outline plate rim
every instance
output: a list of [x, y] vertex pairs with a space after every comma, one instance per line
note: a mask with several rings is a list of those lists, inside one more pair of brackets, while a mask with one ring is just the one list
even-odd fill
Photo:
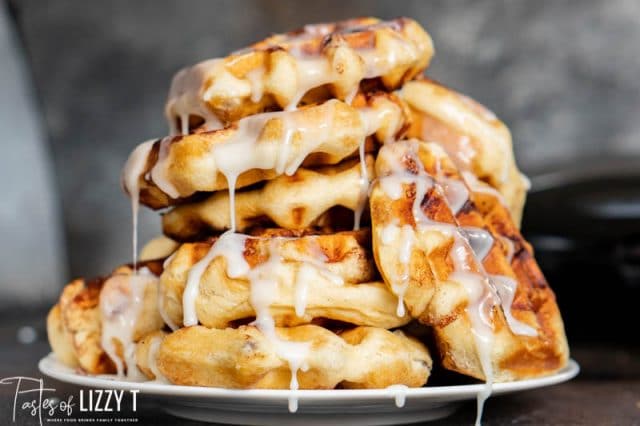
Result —
[[[166, 384], [153, 381], [141, 382], [132, 382], [75, 373], [72, 368], [64, 365], [57, 359], [52, 351], [38, 362], [38, 368], [41, 373], [51, 378], [73, 385], [110, 389], [139, 390], [141, 394], [149, 396], [165, 396], [234, 399], [288, 400], [292, 396], [301, 401], [317, 401], [337, 399], [387, 399], [391, 396], [396, 395], [397, 391], [385, 388], [381, 389], [299, 390], [247, 389], [234, 389]], [[554, 374], [536, 378], [493, 384], [492, 395], [497, 395], [534, 389], [559, 384], [575, 378], [580, 373], [580, 365], [570, 357], [566, 366]], [[417, 388], [408, 388], [404, 393], [407, 398], [441, 398], [456, 397], [462, 399], [475, 398], [478, 392], [484, 389], [484, 383], [475, 384], [440, 386], [428, 386]]]

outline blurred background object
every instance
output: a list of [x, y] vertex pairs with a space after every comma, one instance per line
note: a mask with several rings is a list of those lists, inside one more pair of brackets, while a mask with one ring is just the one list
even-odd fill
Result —
[[0, 249], [0, 308], [17, 305], [38, 307], [50, 301], [59, 291], [58, 281], [66, 279], [66, 256], [62, 238], [63, 232], [55, 175], [52, 168], [50, 150], [47, 145], [40, 115], [33, 97], [34, 89], [29, 70], [25, 63], [22, 48], [6, 9], [2, 8], [0, 14], [0, 130], [3, 151], [0, 157], [0, 193], [2, 197], [0, 204], [0, 233], [3, 243]]
[[[60, 200], [71, 276], [104, 274], [130, 258], [130, 213], [128, 201], [119, 188], [119, 174], [126, 157], [138, 142], [168, 133], [162, 110], [172, 75], [182, 67], [236, 50], [273, 32], [282, 32], [309, 23], [365, 15], [387, 18], [405, 15], [418, 20], [434, 38], [436, 56], [427, 74], [489, 106], [511, 129], [520, 167], [533, 177], [534, 185], [523, 227], [536, 245], [542, 265], [559, 297], [570, 335], [593, 339], [593, 325], [599, 321], [599, 331], [617, 339], [603, 328], [601, 317], [584, 315], [599, 304], [618, 307], [640, 297], [639, 251], [640, 219], [637, 181], [640, 168], [640, 2], [632, 0], [537, 1], [513, 0], [400, 1], [328, 0], [319, 2], [275, 1], [142, 0], [138, 1], [17, 0], [9, 3], [22, 37], [46, 123], [49, 146], [39, 145], [40, 152], [52, 153], [56, 182], [36, 180], [38, 155], [1, 170], [3, 185], [15, 181], [16, 168], [30, 175], [12, 188], [29, 189], [46, 198], [54, 186], [60, 190], [49, 206]], [[23, 262], [23, 281], [32, 287], [59, 289], [64, 282], [52, 272], [43, 283], [41, 275], [52, 269], [43, 262]], [[22, 241], [19, 255], [30, 259], [42, 253], [35, 227], [9, 234]], [[157, 215], [142, 212], [140, 240], [150, 239], [159, 227]], [[1, 111], [10, 110], [11, 124], [20, 119], [13, 97], [3, 96]], [[11, 135], [9, 153], [25, 148], [27, 136]], [[599, 209], [600, 221], [574, 220]], [[616, 310], [614, 320], [629, 320], [631, 310]], [[26, 210], [8, 205], [6, 197], [2, 208], [19, 216]], [[18, 228], [18, 223], [6, 218], [4, 228]], [[4, 288], [2, 297], [14, 290]]]

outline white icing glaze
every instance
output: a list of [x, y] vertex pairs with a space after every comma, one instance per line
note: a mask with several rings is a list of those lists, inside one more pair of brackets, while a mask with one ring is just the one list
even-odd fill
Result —
[[384, 193], [393, 200], [397, 200], [401, 197], [403, 193], [403, 189], [402, 185], [405, 181], [402, 176], [395, 175], [391, 175], [380, 178], [379, 182]]
[[[222, 123], [211, 110], [206, 101], [221, 93], [218, 92], [248, 95], [251, 89], [249, 84], [232, 76], [225, 68], [222, 59], [211, 59], [180, 71], [174, 76], [169, 93], [165, 108], [165, 115], [170, 125], [170, 134], [188, 134], [189, 115], [196, 115], [205, 120], [204, 127], [208, 130], [215, 130], [223, 127]], [[211, 86], [205, 87], [205, 82], [212, 82]], [[177, 125], [178, 119], [182, 125], [179, 129]]]
[[167, 176], [169, 164], [168, 163], [168, 156], [170, 147], [174, 137], [165, 137], [160, 142], [157, 161], [151, 170], [150, 175], [153, 181], [159, 189], [172, 198], [179, 198], [180, 193]]
[[[323, 55], [316, 56], [307, 54], [301, 49], [300, 44], [309, 39], [310, 34], [303, 34], [290, 37], [286, 40], [291, 44], [288, 52], [294, 59], [296, 66], [296, 84], [295, 93], [285, 109], [290, 110], [295, 109], [300, 101], [310, 90], [324, 85], [338, 82], [343, 75], [337, 68], [342, 65], [331, 63], [327, 57]], [[358, 91], [361, 80], [379, 77], [390, 72], [401, 62], [414, 61], [416, 57], [415, 46], [397, 37], [394, 47], [387, 49], [386, 56], [381, 55], [379, 50], [370, 48], [354, 50], [362, 61], [362, 74], [346, 92], [345, 102], [350, 104]]]
[[198, 324], [198, 319], [196, 309], [196, 300], [198, 296], [200, 283], [202, 276], [211, 262], [218, 256], [224, 256], [226, 261], [227, 269], [227, 275], [232, 278], [237, 278], [246, 275], [250, 268], [244, 257], [244, 249], [247, 236], [228, 231], [221, 235], [218, 239], [211, 247], [207, 254], [189, 270], [187, 281], [183, 294], [183, 322], [184, 326], [193, 326]]
[[383, 244], [389, 245], [396, 241], [399, 243], [398, 256], [401, 269], [399, 275], [392, 274], [388, 277], [390, 281], [391, 290], [398, 299], [398, 303], [396, 311], [397, 316], [402, 317], [405, 315], [404, 297], [408, 288], [410, 275], [410, 263], [412, 250], [415, 243], [415, 238], [413, 228], [409, 225], [398, 226], [397, 224], [387, 224], [381, 231], [380, 237]]
[[[237, 130], [228, 141], [216, 147], [211, 153], [211, 157], [218, 169], [227, 179], [229, 190], [231, 225], [231, 229], [235, 231], [235, 204], [234, 200], [235, 184], [239, 175], [251, 169], [275, 169], [276, 173], [291, 175], [296, 171], [302, 162], [314, 149], [328, 140], [333, 119], [335, 102], [329, 101], [321, 107], [327, 119], [321, 125], [312, 128], [297, 120], [297, 116], [288, 112], [278, 112], [258, 114], [244, 118], [237, 123]], [[257, 142], [266, 123], [273, 118], [281, 119], [283, 126], [282, 139], [258, 144]], [[306, 147], [298, 156], [291, 156], [291, 141], [296, 132], [307, 142]]]
[[413, 216], [416, 223], [423, 222], [431, 222], [426, 217], [422, 211], [421, 204], [427, 192], [433, 185], [433, 181], [430, 177], [423, 175], [416, 175], [406, 172], [402, 172], [386, 176], [380, 179], [381, 186], [386, 195], [393, 200], [399, 199], [404, 194], [403, 184], [414, 184], [416, 193], [412, 209]]
[[[253, 324], [261, 331], [273, 346], [277, 355], [288, 363], [291, 373], [290, 390], [295, 391], [299, 388], [297, 377], [298, 370], [307, 368], [306, 361], [310, 348], [310, 342], [292, 342], [281, 339], [276, 332], [274, 319], [270, 312], [270, 306], [278, 297], [278, 271], [282, 266], [282, 259], [278, 247], [281, 242], [274, 238], [269, 244], [269, 257], [267, 261], [258, 265], [249, 271], [247, 275], [251, 286], [250, 302], [256, 313], [256, 318]], [[289, 412], [297, 412], [298, 405], [297, 396], [292, 391], [289, 401]]]
[[255, 103], [259, 102], [262, 98], [264, 90], [264, 77], [265, 71], [263, 67], [259, 67], [248, 72], [246, 76], [251, 86], [251, 93], [250, 97], [251, 101]]
[[[289, 54], [294, 58], [297, 72], [296, 87], [295, 93], [286, 109], [291, 110], [295, 109], [300, 101], [309, 90], [328, 84], [337, 83], [343, 74], [336, 69], [337, 65], [332, 64], [327, 57], [323, 55], [318, 56], [305, 54], [300, 48], [299, 44], [293, 42], [293, 46], [289, 50]], [[381, 55], [379, 50], [370, 48], [356, 50], [362, 61], [363, 67], [360, 79], [356, 79], [354, 85], [348, 90], [345, 102], [350, 104], [358, 91], [360, 80], [364, 78], [369, 79], [381, 76], [393, 70], [401, 60], [406, 61], [407, 56], [412, 61], [416, 59], [416, 54], [413, 46], [398, 38], [395, 48], [387, 49], [386, 56]], [[300, 35], [295, 37], [301, 41], [307, 40], [306, 36], [300, 39]], [[403, 55], [399, 57], [398, 49], [402, 50]], [[289, 37], [289, 41], [294, 40]]]
[[[327, 281], [334, 285], [340, 286], [344, 284], [343, 278], [339, 275], [329, 270], [327, 266], [328, 259], [317, 241], [317, 237], [305, 237], [306, 245], [306, 250], [299, 258], [300, 261], [315, 268], [316, 272], [320, 273]], [[281, 238], [282, 242], [287, 239]], [[301, 281], [298, 278], [297, 281]]]
[[[309, 126], [294, 112], [285, 111], [259, 114], [247, 117], [238, 122], [237, 130], [231, 138], [223, 144], [218, 145], [211, 153], [212, 158], [219, 170], [226, 178], [228, 182], [230, 205], [231, 229], [235, 231], [235, 204], [234, 196], [236, 179], [243, 173], [252, 169], [273, 169], [279, 174], [293, 175], [298, 169], [306, 157], [332, 137], [333, 119], [335, 111], [336, 100], [329, 100], [319, 107], [325, 118], [319, 126]], [[376, 115], [361, 115], [364, 132], [362, 141], [359, 149], [363, 175], [363, 193], [365, 193], [364, 186], [368, 184], [364, 152], [364, 146], [365, 138], [377, 130], [376, 124], [370, 120], [375, 119]], [[264, 126], [269, 120], [275, 118], [281, 119], [283, 127], [281, 139], [262, 143], [257, 143]], [[297, 133], [301, 141], [300, 146], [306, 147], [295, 156], [291, 155], [291, 145], [293, 137]], [[363, 199], [361, 210], [356, 214], [360, 214], [367, 199]], [[359, 216], [355, 223], [359, 225]]]
[[[230, 215], [231, 229], [235, 230], [235, 194], [236, 181], [241, 174], [253, 169], [274, 170], [278, 174], [293, 175], [308, 155], [317, 150], [332, 138], [333, 120], [336, 105], [339, 101], [332, 99], [317, 107], [320, 115], [324, 116], [319, 125], [309, 125], [306, 121], [306, 115], [292, 111], [286, 111], [263, 113], [245, 117], [237, 122], [236, 129], [224, 143], [217, 144], [203, 159], [214, 165], [214, 169], [224, 175], [228, 183], [230, 198]], [[182, 194], [168, 177], [170, 147], [172, 143], [181, 143], [168, 136], [161, 140], [156, 163], [151, 170], [150, 176], [159, 189], [173, 199], [192, 194]], [[365, 159], [364, 144], [367, 137], [375, 133], [383, 124], [382, 117], [390, 111], [388, 108], [367, 108], [359, 108], [362, 130], [362, 139], [359, 149], [363, 175], [362, 188], [363, 195], [368, 181]], [[282, 129], [279, 139], [263, 140], [258, 141], [268, 120], [279, 119], [282, 125]], [[356, 213], [354, 224], [359, 225], [359, 216], [364, 208], [367, 197], [363, 196], [362, 201]], [[296, 155], [292, 155], [292, 141], [295, 134], [298, 148]]]
[[162, 337], [158, 336], [154, 336], [149, 346], [147, 363], [148, 361], [149, 368], [155, 377], [154, 382], [168, 384], [171, 382], [162, 374], [157, 365], [157, 360], [158, 354], [162, 341]]
[[359, 90], [359, 86], [354, 86], [354, 87], [346, 96], [344, 100], [344, 102], [350, 105], [352, 104], [353, 100], [357, 94]]
[[[157, 278], [146, 268], [141, 268], [137, 274], [128, 275], [120, 274], [114, 275], [105, 282], [100, 293], [99, 304], [102, 324], [101, 345], [116, 366], [118, 377], [123, 378], [126, 365], [126, 378], [134, 380], [138, 380], [143, 377], [136, 365], [135, 356], [135, 344], [133, 340], [134, 327], [143, 304], [144, 291], [147, 285], [157, 285]], [[121, 345], [123, 357], [118, 356], [115, 340]]]
[[[253, 323], [266, 337], [278, 356], [287, 362], [291, 371], [291, 380], [290, 387], [292, 391], [288, 407], [292, 412], [297, 410], [297, 399], [295, 391], [298, 389], [297, 370], [306, 371], [307, 366], [305, 362], [311, 345], [307, 342], [293, 342], [282, 339], [276, 333], [275, 322], [269, 308], [278, 297], [278, 277], [283, 264], [281, 245], [290, 239], [277, 237], [269, 239], [268, 257], [266, 261], [251, 268], [244, 258], [244, 249], [247, 238], [255, 238], [229, 231], [221, 235], [205, 256], [190, 269], [183, 297], [184, 325], [188, 326], [197, 324], [196, 300], [199, 290], [199, 284], [203, 274], [210, 263], [218, 256], [224, 257], [227, 265], [227, 275], [232, 278], [246, 278], [250, 284], [250, 302], [256, 314], [256, 318]], [[308, 237], [306, 251], [297, 259], [302, 263], [296, 272], [295, 283], [296, 287], [294, 305], [296, 315], [300, 317], [305, 315], [308, 281], [314, 272], [322, 274], [328, 281], [335, 285], [343, 285], [343, 279], [326, 267], [327, 258], [314, 238]]]
[[452, 158], [458, 164], [465, 165], [468, 169], [471, 165], [473, 160], [476, 156], [477, 152], [471, 141], [469, 137], [465, 135], [462, 135], [459, 137], [457, 149], [446, 150]]
[[130, 155], [124, 167], [121, 178], [121, 184], [130, 197], [132, 217], [132, 251], [133, 267], [135, 272], [137, 267], [138, 225], [139, 200], [140, 188], [140, 179], [144, 171], [147, 161], [149, 153], [153, 146], [155, 140], [149, 140], [137, 146]]
[[495, 304], [492, 291], [488, 291], [486, 283], [488, 280], [479, 279], [477, 274], [469, 272], [455, 272], [450, 275], [450, 279], [461, 284], [465, 289], [468, 295], [468, 303], [465, 310], [472, 325], [471, 329], [475, 343], [481, 368], [485, 377], [485, 385], [481, 391], [477, 394], [477, 415], [475, 424], [479, 426], [484, 404], [492, 392], [493, 380], [493, 366], [491, 360], [491, 354], [494, 338], [493, 327], [490, 321], [491, 310]]
[[[454, 264], [454, 272], [449, 276], [450, 280], [457, 282], [465, 288], [468, 298], [467, 305], [465, 311], [472, 325], [471, 329], [474, 339], [481, 367], [485, 377], [485, 385], [477, 396], [477, 415], [475, 424], [480, 425], [484, 404], [491, 394], [494, 380], [493, 368], [491, 357], [494, 339], [494, 331], [491, 319], [491, 313], [495, 305], [500, 303], [499, 296], [496, 292], [494, 287], [484, 271], [482, 264], [463, 230], [458, 227], [453, 227], [454, 244], [450, 254]], [[484, 237], [484, 246], [479, 244], [478, 250], [484, 249], [488, 252], [490, 248], [486, 236]], [[474, 254], [469, 262], [469, 252]], [[437, 184], [438, 191], [443, 192]], [[490, 243], [494, 244], [492, 237]]]
[[399, 228], [396, 224], [392, 223], [382, 228], [380, 236], [381, 236], [381, 240], [384, 245], [390, 245], [396, 238], [399, 232]]
[[303, 263], [299, 268], [296, 276], [295, 293], [295, 312], [298, 317], [303, 317], [306, 309], [308, 290], [308, 282], [315, 271], [313, 267], [307, 263]]
[[[511, 307], [514, 298], [518, 283], [512, 278], [500, 275], [493, 275], [487, 277], [490, 284], [491, 293], [493, 299], [499, 302], [503, 310], [508, 326], [514, 334], [528, 336], [537, 336], [537, 331], [528, 325], [514, 318], [511, 311]], [[473, 250], [483, 275], [487, 275], [482, 266], [482, 262], [492, 247], [494, 242], [492, 235], [487, 231], [483, 229], [468, 227], [462, 228], [463, 235]], [[474, 191], [477, 191], [489, 193], [501, 199], [500, 194], [493, 188], [480, 183], [475, 176], [467, 172], [462, 172], [470, 175], [465, 180], [470, 182], [474, 187]], [[514, 250], [513, 242], [509, 239], [504, 237], [502, 239], [508, 245], [507, 262], [510, 264], [513, 258]]]
[[398, 257], [401, 269], [398, 275], [392, 274], [389, 275], [391, 290], [398, 299], [398, 303], [396, 311], [397, 316], [401, 317], [405, 315], [404, 297], [408, 288], [410, 275], [410, 265], [411, 255], [415, 242], [414, 230], [411, 225], [406, 224], [401, 227], [395, 224], [389, 224], [382, 229], [380, 237], [383, 244], [388, 245], [397, 240], [399, 245], [398, 252]]
[[463, 227], [462, 232], [467, 239], [473, 251], [479, 262], [483, 261], [493, 246], [494, 240], [491, 234], [487, 231], [483, 229], [474, 227]]
[[400, 408], [404, 407], [408, 390], [408, 386], [400, 384], [392, 385], [386, 388], [394, 399], [396, 407]]
[[462, 208], [469, 198], [469, 192], [464, 182], [454, 179], [443, 179], [441, 181], [445, 196], [453, 214], [456, 215]]
[[203, 91], [202, 98], [206, 101], [210, 101], [218, 97], [222, 97], [226, 98], [233, 97], [245, 97], [251, 95], [251, 86], [250, 82], [236, 77], [231, 73], [227, 71], [223, 59], [215, 62], [214, 63], [210, 70], [210, 85]]
[[[236, 77], [226, 69], [225, 59], [218, 58], [204, 61], [180, 71], [174, 76], [165, 108], [165, 114], [169, 122], [171, 134], [188, 134], [189, 116], [193, 115], [203, 118], [206, 131], [224, 127], [219, 118], [212, 112], [209, 102], [216, 99], [241, 98], [248, 98], [253, 102], [259, 102], [264, 92], [265, 69], [260, 67], [250, 71], [242, 78]], [[325, 54], [313, 55], [305, 53], [301, 47], [302, 43], [314, 37], [320, 37], [326, 34], [304, 32], [294, 36], [289, 36], [284, 39], [290, 46], [288, 53], [293, 60], [296, 68], [295, 85], [294, 93], [285, 109], [294, 110], [300, 101], [310, 90], [324, 85], [338, 82], [343, 74], [336, 69], [340, 64], [332, 64]], [[415, 45], [396, 37], [393, 47], [386, 49], [386, 55], [381, 55], [381, 50], [369, 48], [353, 50], [362, 59], [362, 74], [360, 79], [355, 79], [352, 87], [346, 91], [345, 101], [350, 104], [357, 92], [361, 79], [378, 77], [389, 73], [400, 63], [416, 60]], [[250, 54], [254, 49], [249, 48], [234, 52], [234, 55]], [[393, 26], [385, 26], [396, 30]]]
[[357, 206], [354, 212], [354, 230], [359, 230], [362, 216], [364, 210], [368, 199], [368, 193], [370, 184], [365, 157], [365, 144], [366, 138], [364, 138], [360, 144], [359, 149], [359, 156], [361, 172], [360, 181], [360, 192]]
[[480, 181], [474, 174], [468, 171], [462, 171], [461, 174], [466, 184], [472, 192], [477, 193], [483, 193], [491, 195], [498, 199], [498, 200], [502, 205], [506, 206], [506, 203], [502, 195], [494, 188], [485, 183]]
[[401, 241], [399, 253], [399, 259], [403, 267], [402, 274], [400, 278], [400, 283], [393, 283], [397, 287], [392, 290], [398, 295], [397, 316], [402, 317], [405, 315], [404, 302], [404, 296], [407, 290], [409, 282], [410, 264], [412, 249], [415, 243], [415, 239], [411, 225], [403, 225], [400, 231], [400, 239]]
[[381, 128], [386, 127], [387, 132], [383, 135], [378, 135], [383, 143], [387, 144], [393, 142], [397, 132], [402, 126], [402, 122], [403, 118], [401, 113], [399, 113], [399, 107], [395, 106], [392, 108], [382, 108], [366, 107], [358, 108], [361, 120], [364, 124], [365, 128], [365, 134], [368, 136], [377, 133]]
[[[491, 234], [484, 230], [467, 228], [463, 229], [457, 228], [455, 234], [454, 246], [451, 252], [456, 270], [449, 278], [463, 284], [468, 294], [469, 299], [466, 311], [472, 323], [472, 328], [480, 362], [486, 380], [482, 391], [477, 394], [477, 415], [475, 424], [480, 426], [484, 404], [492, 393], [493, 379], [493, 366], [491, 360], [491, 353], [494, 339], [493, 328], [490, 318], [493, 307], [499, 303], [503, 310], [507, 324], [514, 334], [530, 336], [538, 335], [536, 330], [514, 318], [511, 311], [511, 307], [517, 286], [517, 282], [509, 277], [501, 276], [488, 276], [483, 267], [482, 261], [489, 251], [494, 242]], [[464, 246], [472, 248], [475, 255], [473, 261], [480, 274], [464, 272], [460, 274], [460, 270], [466, 271], [470, 270], [466, 255], [462, 256]], [[481, 183], [473, 176], [473, 183], [489, 193], [498, 192]]]
[[511, 264], [513, 260], [513, 258], [515, 254], [515, 246], [512, 240], [506, 237], [502, 237], [501, 240], [507, 247], [506, 259], [509, 264]]
[[[433, 181], [424, 171], [415, 151], [415, 145], [410, 141], [402, 142], [413, 148], [406, 152], [397, 152], [391, 149], [387, 150], [383, 149], [380, 153], [390, 166], [392, 173], [379, 179], [380, 186], [387, 196], [393, 200], [399, 199], [404, 193], [403, 184], [415, 184], [415, 197], [412, 208], [412, 212], [417, 226], [423, 223], [432, 222], [422, 213], [421, 204], [428, 190], [432, 187]], [[391, 290], [398, 298], [397, 316], [403, 316], [405, 312], [404, 307], [404, 298], [409, 282], [409, 267], [411, 252], [415, 243], [414, 231], [411, 225], [406, 224], [400, 227], [394, 224], [389, 224], [382, 230], [381, 237], [383, 244], [388, 244], [399, 239], [400, 248], [398, 256], [402, 270], [399, 276], [390, 277]], [[402, 153], [407, 155], [420, 169], [418, 173], [414, 174], [405, 170]]]
[[496, 287], [507, 322], [514, 334], [528, 336], [537, 336], [537, 332], [536, 329], [516, 319], [512, 314], [512, 305], [517, 287], [518, 283], [511, 277], [499, 275], [492, 275], [490, 278]]
[[365, 160], [365, 149], [366, 137], [373, 135], [387, 122], [391, 119], [395, 120], [387, 125], [391, 130], [388, 134], [383, 136], [383, 143], [391, 143], [395, 136], [395, 132], [401, 127], [401, 114], [396, 114], [390, 109], [380, 108], [380, 109], [365, 107], [359, 109], [360, 117], [365, 129], [365, 136], [361, 142], [359, 148], [359, 152], [361, 168], [361, 196], [358, 203], [358, 206], [354, 213], [354, 230], [359, 229], [361, 217], [368, 199], [370, 183]]
[[290, 111], [296, 109], [299, 102], [309, 90], [336, 81], [337, 79], [336, 73], [326, 57], [322, 56], [310, 56], [299, 53], [297, 49], [292, 49], [288, 52], [296, 59], [296, 67], [297, 71], [296, 82], [296, 90], [294, 95], [289, 103], [284, 109]]
[[[481, 391], [477, 395], [477, 409], [476, 418], [474, 424], [476, 426], [481, 426], [481, 421], [486, 400], [491, 396], [493, 384], [493, 369], [490, 357], [490, 352], [493, 339], [488, 340], [485, 336], [480, 336], [474, 332], [474, 337], [476, 340], [476, 345], [483, 348], [478, 351], [481, 365], [486, 377], [485, 385]], [[492, 372], [488, 376], [487, 372]]]
[[333, 27], [331, 24], [325, 23], [317, 23], [315, 24], [307, 24], [303, 26], [304, 31], [298, 34], [293, 35], [288, 37], [289, 40], [300, 40], [302, 41], [311, 39], [320, 36], [324, 36], [330, 33]]
[[[425, 215], [420, 206], [428, 190], [433, 187], [447, 203], [452, 199], [460, 204], [460, 199], [468, 197], [468, 193], [456, 185], [455, 190], [449, 190], [449, 198], [447, 192], [438, 181], [434, 182], [434, 177], [427, 174], [417, 154], [419, 147], [417, 141], [405, 141], [406, 149], [381, 149], [378, 157], [384, 157], [392, 173], [380, 179], [382, 189], [390, 199], [399, 199], [403, 192], [402, 184], [415, 184], [415, 196], [412, 208], [413, 215], [417, 229], [421, 231], [437, 231], [453, 239], [453, 245], [450, 251], [450, 255], [454, 268], [448, 279], [463, 286], [467, 293], [468, 301], [465, 310], [470, 321], [481, 367], [486, 379], [484, 389], [478, 395], [478, 411], [480, 416], [482, 405], [491, 392], [493, 380], [493, 370], [490, 357], [493, 338], [493, 328], [490, 318], [492, 309], [498, 302], [498, 297], [481, 264], [475, 257], [470, 243], [461, 229], [454, 224], [434, 222]], [[405, 236], [398, 256], [399, 262], [404, 266], [412, 249]], [[389, 226], [382, 230], [382, 242], [393, 238], [389, 235], [394, 232]], [[408, 160], [417, 167], [416, 174], [407, 172], [404, 162]], [[413, 228], [406, 224], [413, 238]], [[391, 290], [395, 292], [396, 283], [392, 283]], [[480, 248], [486, 250], [487, 240]], [[450, 211], [454, 209], [449, 205]]]
[[[173, 332], [180, 328], [170, 317], [166, 310], [164, 306], [163, 282], [160, 279], [157, 284], [157, 303], [158, 311], [165, 324], [169, 326], [169, 327]], [[163, 262], [163, 271], [175, 256], [175, 252]]]

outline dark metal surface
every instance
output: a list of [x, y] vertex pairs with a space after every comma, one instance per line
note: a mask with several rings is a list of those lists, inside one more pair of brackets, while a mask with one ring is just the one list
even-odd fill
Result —
[[608, 161], [597, 159], [578, 163], [555, 166], [553, 172], [543, 174], [533, 179], [533, 189], [528, 196], [523, 223], [525, 235], [536, 249], [536, 258], [558, 298], [569, 336], [584, 341], [634, 341], [624, 327], [612, 327], [611, 324], [629, 324], [637, 321], [637, 302], [640, 298], [640, 157], [630, 157]]

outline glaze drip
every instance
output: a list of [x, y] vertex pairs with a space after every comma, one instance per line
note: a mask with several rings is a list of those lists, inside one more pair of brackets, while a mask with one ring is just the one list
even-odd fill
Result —
[[[378, 155], [387, 165], [389, 172], [387, 176], [379, 177], [380, 187], [387, 197], [396, 201], [406, 192], [404, 186], [409, 185], [414, 187], [415, 191], [412, 210], [415, 227], [409, 224], [401, 226], [392, 223], [383, 228], [380, 235], [382, 244], [388, 245], [395, 242], [398, 250], [398, 261], [402, 271], [398, 277], [389, 277], [392, 291], [400, 298], [404, 296], [409, 278], [408, 273], [411, 253], [417, 243], [415, 233], [435, 231], [454, 241], [449, 255], [453, 264], [453, 270], [448, 279], [458, 283], [466, 290], [468, 299], [466, 311], [472, 325], [472, 330], [480, 364], [485, 377], [485, 386], [478, 396], [478, 423], [481, 416], [483, 403], [491, 393], [493, 381], [493, 367], [491, 361], [494, 333], [491, 319], [495, 306], [500, 305], [505, 313], [508, 325], [515, 334], [534, 335], [535, 330], [512, 317], [511, 308], [517, 282], [506, 277], [489, 277], [484, 270], [482, 262], [489, 252], [494, 243], [493, 236], [482, 228], [461, 228], [455, 223], [436, 222], [425, 215], [420, 205], [431, 188], [445, 200], [451, 212], [455, 215], [469, 198], [469, 187], [463, 182], [442, 176], [439, 161], [436, 165], [436, 176], [426, 173], [418, 154], [419, 149], [430, 149], [430, 145], [422, 145], [417, 141], [403, 141], [395, 144], [399, 147], [383, 147]], [[430, 153], [439, 158], [440, 153], [436, 150]], [[407, 164], [412, 165], [409, 170]]]
[[[282, 339], [277, 332], [274, 319], [270, 311], [270, 306], [277, 300], [279, 282], [285, 262], [282, 253], [282, 245], [293, 239], [289, 238], [276, 237], [268, 239], [267, 260], [253, 267], [249, 266], [244, 257], [245, 245], [248, 239], [260, 240], [260, 237], [252, 237], [228, 231], [220, 236], [212, 246], [207, 254], [190, 269], [183, 297], [184, 326], [198, 325], [196, 305], [201, 280], [211, 262], [218, 257], [225, 257], [228, 277], [248, 280], [250, 285], [250, 303], [256, 314], [256, 318], [252, 325], [256, 326], [265, 336], [273, 347], [277, 355], [288, 363], [291, 373], [290, 389], [295, 392], [299, 387], [297, 376], [299, 370], [304, 371], [308, 368], [306, 362], [310, 348], [309, 342], [294, 342]], [[295, 296], [294, 307], [296, 315], [300, 317], [305, 314], [308, 280], [313, 273], [319, 273], [334, 285], [344, 285], [343, 279], [326, 267], [327, 258], [314, 237], [306, 237], [307, 245], [303, 254], [298, 253], [297, 259], [300, 263], [295, 275]], [[289, 403], [289, 409], [293, 412], [297, 410], [297, 397], [293, 391]]]
[[157, 285], [158, 278], [146, 267], [140, 269], [136, 275], [117, 274], [110, 277], [104, 284], [100, 294], [99, 305], [102, 321], [101, 344], [107, 354], [115, 364], [118, 378], [125, 377], [125, 367], [126, 369], [126, 378], [133, 380], [141, 380], [143, 376], [136, 366], [135, 355], [134, 331], [144, 300], [145, 288], [150, 285]]
[[138, 216], [139, 210], [140, 180], [144, 172], [149, 154], [154, 144], [155, 140], [149, 140], [137, 146], [128, 159], [123, 170], [121, 178], [121, 185], [129, 196], [131, 204], [132, 222], [132, 256], [134, 273], [137, 269], [138, 235]]

